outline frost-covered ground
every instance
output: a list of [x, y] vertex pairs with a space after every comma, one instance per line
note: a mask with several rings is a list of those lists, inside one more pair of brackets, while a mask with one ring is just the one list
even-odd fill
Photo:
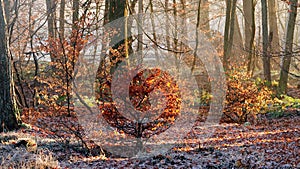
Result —
[[[213, 133], [207, 138], [201, 140], [201, 135], [211, 132], [196, 126], [189, 135], [172, 149], [165, 154], [144, 158], [119, 158], [98, 156], [86, 157], [82, 152], [72, 146], [72, 143], [62, 144], [63, 140], [57, 141], [52, 141], [58, 138], [50, 137], [36, 127], [29, 131], [23, 130], [16, 132], [1, 134], [0, 141], [0, 160], [1, 168], [6, 168], [13, 167], [17, 168], [33, 166], [40, 168], [47, 166], [50, 168], [300, 168], [300, 119], [299, 112], [284, 117], [275, 119], [265, 118], [260, 124], [254, 125], [244, 124], [240, 125], [236, 124], [222, 124], [216, 127]], [[30, 137], [37, 140], [37, 152], [28, 152], [25, 147], [15, 147], [17, 140], [26, 137]]]

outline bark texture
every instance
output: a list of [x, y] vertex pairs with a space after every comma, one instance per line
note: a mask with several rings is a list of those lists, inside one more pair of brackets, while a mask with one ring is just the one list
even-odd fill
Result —
[[0, 71], [1, 69], [0, 78], [0, 122], [1, 126], [0, 128], [0, 132], [14, 130], [19, 128], [20, 118], [20, 116], [17, 110], [17, 109], [14, 97], [14, 88], [12, 75], [11, 62], [11, 57], [9, 56], [7, 36], [7, 27], [5, 15], [5, 9], [3, 5], [4, 4], [3, 0], [1, 0], [0, 3]]

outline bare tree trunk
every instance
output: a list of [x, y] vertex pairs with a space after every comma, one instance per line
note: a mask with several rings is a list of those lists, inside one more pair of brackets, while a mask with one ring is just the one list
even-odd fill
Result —
[[262, 55], [264, 74], [264, 79], [269, 82], [271, 82], [271, 77], [270, 62], [270, 58], [268, 49], [269, 45], [268, 29], [268, 25], [267, 8], [267, 1], [265, 0], [261, 0], [262, 8], [262, 25], [263, 43], [263, 57]]
[[284, 51], [284, 55], [282, 59], [282, 63], [281, 67], [279, 84], [278, 89], [278, 94], [282, 94], [286, 93], [287, 87], [288, 77], [290, 66], [292, 56], [293, 48], [294, 33], [296, 20], [298, 0], [290, 0], [289, 14], [287, 27], [286, 32], [285, 44]]
[[279, 68], [280, 59], [279, 56], [280, 49], [279, 36], [277, 21], [276, 4], [275, 0], [268, 0], [269, 18], [269, 32], [270, 38], [269, 36], [270, 42], [269, 43], [271, 53], [275, 56], [273, 58], [272, 56], [271, 64], [273, 68]]
[[46, 0], [46, 4], [48, 16], [48, 36], [49, 38], [53, 38], [57, 37], [55, 35], [55, 4], [53, 0]]
[[201, 5], [200, 18], [200, 22], [201, 28], [200, 28], [205, 34], [208, 38], [211, 38], [210, 31], [210, 27], [209, 20], [210, 22], [209, 16], [209, 12], [210, 6], [208, 0], [202, 0], [200, 1]]
[[223, 59], [225, 71], [226, 69], [227, 71], [230, 66], [229, 65], [229, 58], [232, 54], [233, 43], [234, 37], [235, 28], [236, 12], [236, 8], [237, 0], [233, 0], [232, 4], [231, 1], [232, 0], [227, 0], [226, 15], [225, 29], [224, 38], [224, 57]]
[[[53, 0], [46, 0], [46, 4], [48, 17], [48, 39], [51, 39], [56, 38], [55, 33], [55, 26], [56, 28], [55, 23], [55, 4]], [[56, 59], [55, 58], [54, 59], [52, 54], [50, 51], [50, 57], [52, 62], [55, 62]], [[51, 46], [50, 47], [51, 49]]]
[[19, 112], [17, 108], [15, 99], [13, 78], [11, 64], [11, 58], [9, 55], [9, 50], [7, 34], [7, 27], [5, 15], [5, 11], [4, 4], [3, 0], [1, 0], [0, 3], [0, 70], [2, 71], [0, 74], [0, 86], [1, 84], [0, 93], [0, 132], [13, 130], [18, 129], [21, 122], [20, 116]]
[[[149, 5], [150, 5], [150, 9], [151, 15], [150, 13], [151, 18], [151, 22], [153, 34], [153, 39], [156, 43], [157, 41], [156, 29], [156, 25], [153, 17], [154, 11], [153, 6], [153, 2], [154, 1], [150, 0]], [[158, 51], [157, 45], [154, 45], [155, 52], [156, 62], [159, 63], [160, 61]]]
[[271, 35], [272, 33], [272, 41], [270, 45], [271, 46], [270, 50], [274, 52], [280, 52], [279, 34], [278, 29], [277, 21], [276, 4], [275, 0], [268, 0], [268, 4], [269, 22], [269, 31]]
[[[180, 51], [184, 51], [184, 45], [187, 41], [188, 34], [187, 29], [187, 24], [188, 26], [187, 19], [187, 14], [186, 16], [187, 12], [186, 5], [186, 0], [180, 0], [180, 1], [182, 8], [181, 7], [182, 13], [181, 18], [182, 18], [181, 22], [181, 26], [182, 28], [181, 33], [180, 35], [184, 37], [180, 37], [178, 38], [182, 39], [180, 43]], [[208, 31], [208, 36], [210, 36], [210, 31]]]
[[234, 36], [234, 40], [233, 40], [236, 45], [237, 43], [237, 47], [239, 48], [240, 51], [243, 47], [243, 39], [240, 27], [239, 20], [238, 20], [236, 12], [235, 11], [234, 24], [234, 31], [235, 29]]
[[231, 9], [230, 24], [230, 28], [229, 43], [229, 47], [228, 49], [230, 54], [232, 54], [232, 49], [234, 45], [233, 43], [234, 41], [234, 36], [236, 29], [235, 30], [236, 26], [236, 10], [237, 0], [233, 0]]
[[248, 1], [243, 1], [243, 5], [245, 24], [245, 30], [244, 28], [245, 34], [245, 48], [248, 53], [248, 57], [247, 61], [248, 63], [247, 67], [247, 71], [250, 72], [253, 59], [253, 49], [255, 33], [255, 11], [254, 4], [253, 0], [246, 0]]
[[137, 49], [139, 53], [139, 58], [138, 63], [142, 63], [143, 57], [143, 29], [142, 31], [143, 27], [143, 20], [142, 16], [143, 12], [143, 0], [139, 0], [138, 7], [138, 15], [139, 13], [138, 18], [138, 45]]
[[59, 21], [59, 36], [62, 41], [64, 38], [65, 28], [64, 24], [65, 26], [64, 21], [65, 23], [65, 0], [61, 0], [60, 8]]
[[[178, 31], [178, 17], [177, 19], [178, 15], [176, 1], [177, 0], [173, 0], [173, 9], [174, 25], [174, 29], [175, 31], [173, 33], [173, 45], [172, 49], [176, 51], [177, 51], [179, 46], [178, 39], [179, 39], [177, 29]], [[174, 53], [176, 67], [178, 71], [179, 69], [179, 55], [178, 53]]]
[[[124, 15], [126, 4], [125, 0], [124, 1], [110, 0], [109, 3], [109, 15], [108, 17], [110, 22], [120, 18], [123, 17], [124, 17]], [[120, 29], [118, 35], [113, 36], [111, 41], [110, 46], [115, 49], [116, 49], [121, 45], [120, 43], [124, 43], [124, 41], [121, 42], [116, 44], [115, 45], [116, 41], [114, 40], [119, 39], [124, 39], [125, 33], [125, 29], [124, 31], [125, 25], [125, 21], [121, 21], [119, 26], [118, 29]]]
[[195, 69], [196, 66], [197, 52], [200, 41], [199, 43], [199, 31], [197, 30], [201, 30], [200, 27], [201, 11], [202, 7], [201, 2], [201, 0], [199, 0], [198, 3], [197, 15], [196, 30], [196, 43], [194, 51], [194, 52], [193, 56], [194, 55], [192, 64], [191, 71], [193, 73]]
[[[102, 71], [104, 70], [102, 70], [105, 59], [106, 55], [106, 50], [108, 43], [107, 44], [108, 40], [109, 37], [105, 36], [103, 36], [103, 38], [101, 42], [101, 52], [100, 57], [104, 57], [101, 59], [101, 62], [98, 67], [97, 73]], [[105, 5], [104, 14], [103, 25], [105, 26], [109, 21], [109, 0], [105, 0]], [[98, 46], [95, 46], [95, 52], [97, 47]], [[100, 6], [99, 9], [100, 11]], [[97, 33], [98, 35], [98, 30]], [[105, 29], [104, 31], [106, 31]], [[98, 29], [98, 26], [97, 27]]]
[[233, 55], [233, 60], [232, 60], [234, 63], [241, 64], [245, 63], [246, 60], [241, 56], [244, 56], [244, 44], [242, 35], [238, 18], [237, 19], [237, 14], [235, 11], [234, 20], [234, 24], [233, 41], [233, 47], [232, 47], [235, 52], [235, 55]]
[[169, 0], [165, 0], [165, 7], [166, 21], [166, 41], [167, 49], [170, 50], [170, 35], [169, 28], [170, 24], [168, 12], [169, 8], [168, 10], [169, 6]]
[[72, 22], [72, 32], [76, 31], [78, 27], [77, 23], [79, 19], [79, 0], [73, 0], [72, 11], [73, 11]]
[[11, 16], [11, 10], [10, 12], [11, 4], [10, 0], [4, 0], [4, 4], [5, 8], [4, 7], [5, 11], [5, 15], [7, 24], [9, 25]]
[[[39, 66], [36, 54], [35, 52], [32, 52], [32, 56], [34, 60], [35, 67], [34, 76], [34, 82], [32, 88], [33, 86], [33, 93], [32, 95], [33, 105], [31, 106], [36, 107], [38, 104], [38, 98], [37, 100], [38, 89], [36, 87], [38, 82]], [[30, 43], [30, 50], [33, 51], [34, 51], [34, 38], [33, 40], [34, 32], [34, 23], [32, 19], [32, 9], [34, 4], [34, 0], [31, 0], [29, 4], [29, 8], [28, 25], [29, 23], [28, 27]]]
[[228, 50], [230, 43], [229, 45], [230, 28], [230, 17], [232, 4], [231, 6], [231, 0], [226, 0], [226, 15], [225, 26], [224, 35], [224, 39], [223, 56], [224, 54], [223, 59], [224, 69], [227, 70], [228, 70], [229, 67], [228, 62], [230, 54], [230, 51]]

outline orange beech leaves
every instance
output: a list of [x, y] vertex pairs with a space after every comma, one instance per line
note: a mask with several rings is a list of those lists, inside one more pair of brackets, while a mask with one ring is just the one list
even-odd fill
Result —
[[[106, 93], [106, 99], [102, 100], [99, 106], [102, 115], [109, 124], [128, 134], [138, 137], [142, 134], [142, 137], [148, 137], [154, 134], [158, 134], [164, 131], [172, 125], [180, 113], [180, 106], [181, 102], [179, 89], [178, 86], [174, 80], [167, 72], [155, 68], [153, 69], [146, 69], [139, 72], [132, 80], [129, 86], [130, 105], [134, 107], [133, 109], [128, 108], [125, 112], [120, 112], [118, 107], [111, 98], [111, 96], [107, 97], [108, 93]], [[107, 81], [99, 86], [104, 89], [99, 90], [109, 91], [111, 82]], [[119, 89], [121, 93], [126, 91], [126, 86]], [[128, 119], [128, 115], [133, 118]], [[129, 71], [125, 73], [132, 73]], [[124, 97], [124, 102], [126, 102]]]

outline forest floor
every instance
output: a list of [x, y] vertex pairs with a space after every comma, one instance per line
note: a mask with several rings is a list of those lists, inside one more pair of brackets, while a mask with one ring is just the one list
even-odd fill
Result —
[[[136, 158], [125, 158], [108, 155], [104, 156], [99, 154], [99, 152], [87, 155], [86, 149], [82, 148], [82, 141], [74, 138], [74, 131], [82, 130], [79, 125], [73, 125], [77, 118], [71, 117], [66, 117], [65, 111], [61, 114], [51, 115], [42, 109], [36, 110], [30, 109], [22, 115], [22, 120], [31, 125], [31, 129], [25, 128], [14, 132], [0, 133], [0, 168], [300, 168], [300, 109], [293, 109], [277, 114], [272, 114], [268, 113], [258, 117], [257, 124], [243, 123], [245, 124], [229, 124], [223, 123], [211, 128], [200, 127], [202, 122], [196, 122], [191, 131], [171, 149], [164, 154], [161, 154], [150, 157]], [[300, 94], [300, 90], [295, 88], [289, 91], [290, 95], [299, 98]], [[86, 144], [93, 145], [93, 143], [85, 140]], [[203, 135], [209, 135], [205, 139]]]
[[[46, 166], [49, 168], [300, 168], [300, 110], [294, 110], [283, 114], [281, 117], [275, 117], [267, 114], [260, 119], [258, 124], [254, 125], [248, 124], [222, 124], [215, 126], [214, 131], [209, 137], [204, 139], [200, 142], [198, 138], [205, 132], [212, 132], [209, 130], [201, 129], [196, 125], [188, 135], [181, 143], [176, 145], [165, 154], [142, 158], [128, 158], [96, 156], [88, 157], [77, 147], [75, 143], [67, 142], [62, 138], [56, 137], [34, 125], [31, 129], [22, 129], [16, 132], [5, 133], [0, 135], [0, 168], [27, 168], [31, 166], [35, 168], [42, 168]], [[34, 138], [38, 142], [31, 145], [36, 148], [32, 151], [27, 147], [18, 145], [21, 138]]]

